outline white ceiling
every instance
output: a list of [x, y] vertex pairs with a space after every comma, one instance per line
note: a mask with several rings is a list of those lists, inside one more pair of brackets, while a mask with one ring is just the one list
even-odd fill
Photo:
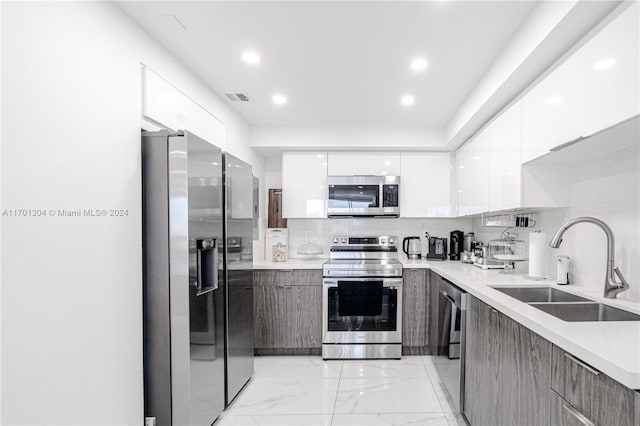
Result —
[[[119, 6], [221, 96], [227, 91], [241, 91], [249, 94], [253, 100], [247, 104], [229, 103], [252, 125], [318, 126], [356, 125], [444, 127], [533, 8], [535, 1], [305, 2], [124, 1]], [[246, 49], [256, 50], [263, 60], [258, 66], [249, 66], [240, 59]], [[424, 56], [430, 64], [422, 73], [414, 73], [409, 66], [412, 58]], [[270, 101], [273, 93], [282, 93], [289, 99], [285, 106], [276, 106]], [[410, 107], [400, 106], [400, 99], [405, 93], [415, 96], [415, 104]], [[176, 29], [166, 15], [175, 15], [187, 30]]]

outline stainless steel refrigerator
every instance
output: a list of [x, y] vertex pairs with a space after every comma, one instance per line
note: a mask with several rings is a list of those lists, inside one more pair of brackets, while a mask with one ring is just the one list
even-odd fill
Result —
[[[248, 297], [246, 288], [252, 288], [252, 241], [240, 237], [246, 232], [229, 213], [234, 198], [240, 203], [246, 195], [241, 190], [242, 172], [225, 172], [229, 160], [218, 147], [188, 132], [142, 132], [143, 191], [144, 323], [144, 371], [145, 417], [154, 418], [157, 425], [211, 425], [237, 393], [238, 383], [246, 384], [253, 372], [253, 332], [252, 297], [238, 301], [231, 279], [242, 281], [242, 297]], [[251, 342], [245, 337], [251, 329]], [[252, 349], [249, 357], [248, 344]]]

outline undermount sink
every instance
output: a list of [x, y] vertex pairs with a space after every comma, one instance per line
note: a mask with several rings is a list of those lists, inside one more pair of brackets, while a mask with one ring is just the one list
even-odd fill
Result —
[[640, 321], [640, 315], [606, 305], [592, 302], [590, 303], [530, 303], [530, 305], [562, 320], [571, 322], [592, 321]]
[[502, 287], [496, 286], [492, 288], [562, 320], [570, 322], [613, 321], [640, 321], [640, 315], [603, 304], [592, 301], [586, 298], [569, 293], [550, 287]]
[[494, 289], [526, 303], [545, 302], [590, 302], [590, 300], [573, 294], [562, 291], [549, 287], [493, 287]]

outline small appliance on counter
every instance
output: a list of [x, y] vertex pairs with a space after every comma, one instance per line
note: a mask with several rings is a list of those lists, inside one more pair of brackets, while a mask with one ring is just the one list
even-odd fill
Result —
[[466, 252], [473, 252], [475, 248], [476, 243], [476, 239], [474, 231], [464, 235], [463, 251]]
[[485, 269], [504, 269], [504, 262], [500, 261], [493, 260], [488, 257], [487, 253], [488, 248], [484, 246], [482, 242], [477, 242], [474, 251], [474, 260], [473, 265], [480, 268]]
[[427, 256], [427, 260], [446, 260], [447, 254], [447, 239], [445, 238], [433, 237], [429, 237], [429, 250]]
[[402, 248], [403, 252], [404, 252], [408, 259], [419, 259], [421, 256], [421, 246], [420, 237], [416, 236], [412, 236], [403, 238]]
[[474, 250], [476, 245], [476, 241], [475, 234], [472, 232], [464, 235], [463, 250], [460, 256], [460, 261], [464, 263], [468, 263], [472, 264], [475, 260]]
[[464, 235], [462, 231], [456, 230], [450, 233], [450, 242], [449, 251], [450, 249], [449, 259], [453, 261], [456, 260], [460, 260], [460, 255], [463, 250], [463, 245]]

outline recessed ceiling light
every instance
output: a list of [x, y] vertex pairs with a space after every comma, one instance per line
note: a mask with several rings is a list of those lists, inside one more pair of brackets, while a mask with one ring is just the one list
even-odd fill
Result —
[[278, 94], [276, 94], [272, 96], [272, 100], [275, 104], [280, 105], [286, 104], [287, 100], [287, 99], [284, 95]]
[[386, 166], [390, 166], [391, 165], [391, 161], [387, 160], [386, 160], [382, 163]]
[[593, 69], [598, 70], [603, 70], [611, 68], [616, 64], [616, 60], [612, 58], [608, 58], [597, 62], [593, 65]]
[[413, 96], [409, 95], [406, 95], [401, 98], [401, 104], [405, 106], [409, 106], [414, 104], [415, 100]]
[[422, 71], [427, 68], [428, 63], [427, 63], [426, 59], [422, 58], [416, 58], [411, 62], [411, 66], [410, 64], [412, 70], [417, 72]]
[[561, 96], [557, 95], [554, 95], [550, 96], [545, 99], [545, 103], [552, 105], [558, 104], [563, 102], [564, 98]]
[[261, 58], [256, 52], [252, 51], [246, 51], [242, 53], [242, 57], [243, 61], [249, 64], [255, 65], [260, 63], [261, 62]]

